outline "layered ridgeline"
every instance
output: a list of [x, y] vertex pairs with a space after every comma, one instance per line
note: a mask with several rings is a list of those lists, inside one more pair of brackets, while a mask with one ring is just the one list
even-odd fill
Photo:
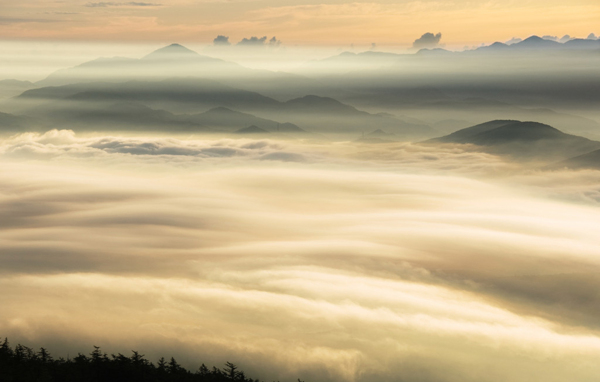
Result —
[[142, 355], [135, 351], [129, 357], [122, 354], [114, 354], [108, 355], [95, 346], [89, 356], [81, 353], [72, 358], [54, 358], [44, 347], [37, 350], [19, 344], [12, 348], [6, 338], [0, 345], [0, 380], [8, 382], [158, 382], [259, 382], [259, 380], [247, 377], [234, 363], [226, 362], [223, 368], [209, 367], [202, 363], [198, 369], [193, 371], [183, 367], [172, 357], [168, 360], [161, 358], [156, 364], [149, 361]]
[[561, 43], [533, 36], [521, 42], [510, 45], [498, 42], [489, 46], [460, 52], [453, 52], [441, 49], [423, 50], [413, 54], [396, 54], [372, 51], [359, 53], [345, 52], [337, 56], [306, 64], [299, 73], [319, 79], [322, 86], [338, 89], [341, 94], [335, 98], [362, 109], [382, 111], [411, 116], [437, 128], [443, 133], [450, 133], [455, 126], [440, 122], [450, 120], [464, 120], [463, 127], [495, 119], [531, 120], [551, 125], [568, 132], [587, 136], [594, 139], [600, 138], [597, 107], [600, 102], [600, 72], [596, 69], [600, 64], [600, 40], [576, 39]]
[[213, 80], [190, 78], [173, 78], [159, 81], [133, 81], [113, 83], [105, 82], [91, 82], [31, 89], [1, 104], [2, 108], [20, 116], [34, 117], [47, 128], [66, 128], [91, 131], [102, 130], [134, 131], [163, 129], [169, 132], [183, 131], [187, 132], [234, 131], [240, 128], [255, 125], [267, 131], [280, 131], [288, 134], [308, 132], [350, 135], [372, 128], [385, 128], [405, 138], [434, 136], [434, 130], [428, 125], [411, 120], [407, 121], [388, 114], [374, 114], [359, 110], [332, 98], [311, 95], [284, 101], [280, 101], [258, 93], [229, 86]]
[[600, 149], [600, 142], [577, 136], [564, 133], [553, 127], [545, 124], [534, 122], [524, 122], [512, 120], [495, 120], [460, 130], [445, 136], [428, 140], [426, 144], [465, 144], [474, 145], [478, 150], [500, 155], [505, 155], [520, 160], [548, 162], [564, 160]]
[[0, 112], [0, 133], [7, 133], [11, 134], [20, 132], [31, 131], [36, 131], [43, 128], [43, 123], [35, 118], [33, 118], [26, 116], [19, 116]]
[[29, 89], [35, 88], [36, 86], [35, 84], [29, 81], [24, 81], [9, 79], [4, 80], [0, 80], [0, 99], [8, 98], [16, 96]]
[[139, 59], [119, 57], [105, 58], [99, 58], [74, 67], [60, 70], [35, 84], [39, 87], [56, 86], [70, 84], [101, 81], [118, 82], [129, 81], [135, 79], [143, 80], [150, 79], [163, 79], [176, 76], [180, 77], [193, 76], [207, 78], [220, 78], [225, 77], [242, 78], [252, 76], [269, 75], [269, 72], [252, 70], [235, 63], [199, 54], [179, 44], [172, 44], [155, 51]]
[[233, 86], [265, 93], [284, 98], [291, 98], [317, 92], [321, 87], [318, 81], [294, 74], [249, 68], [236, 63], [200, 54], [181, 45], [175, 43], [152, 52], [140, 59], [120, 57], [104, 57], [83, 63], [77, 66], [56, 71], [44, 79], [35, 83], [34, 87], [60, 86], [64, 85], [99, 81], [116, 83], [134, 80], [158, 80], [172, 78], [200, 78], [218, 80], [226, 84]]
[[[600, 40], [584, 39], [574, 39], [564, 42], [552, 41], [534, 35], [513, 44], [498, 42], [483, 46], [458, 52], [450, 51], [442, 48], [424, 49], [419, 50], [416, 54], [422, 56], [442, 55], [465, 56], [479, 56], [491, 53], [500, 53], [504, 55], [513, 55], [527, 53], [541, 54], [546, 52], [559, 53], [563, 52], [573, 54], [573, 53], [600, 50]], [[413, 55], [407, 54], [373, 51], [368, 51], [356, 53], [347, 51], [334, 56], [319, 60], [309, 61], [300, 68], [300, 72], [307, 73], [321, 73], [335, 74], [342, 70], [346, 72], [369, 69], [375, 70], [396, 64]]]
[[[224, 107], [281, 123], [289, 122], [311, 132], [367, 132], [379, 128], [411, 138], [422, 138], [451, 132], [458, 128], [494, 119], [533, 120], [551, 125], [568, 132], [595, 138], [600, 130], [593, 113], [579, 113], [584, 109], [597, 106], [600, 75], [594, 68], [600, 63], [596, 41], [572, 42], [561, 44], [531, 38], [498, 51], [499, 43], [488, 49], [481, 48], [473, 51], [406, 54], [401, 55], [381, 52], [347, 53], [308, 65], [317, 70], [293, 74], [250, 69], [234, 63], [199, 54], [178, 44], [169, 45], [139, 59], [123, 58], [102, 58], [56, 72], [35, 84], [11, 81], [7, 82], [7, 94], [18, 95], [21, 90], [26, 92], [16, 99], [0, 103], [0, 111], [20, 115], [37, 112], [32, 110], [56, 100], [84, 102], [101, 110], [123, 101], [140, 104], [156, 110], [163, 110], [175, 114], [198, 114], [217, 107]], [[562, 46], [562, 49], [536, 49], [536, 43]], [[345, 112], [334, 101], [357, 109]], [[52, 123], [54, 119], [41, 114], [41, 119]], [[258, 125], [250, 120], [243, 126]], [[304, 99], [307, 94], [321, 98]], [[355, 111], [369, 112], [369, 116]], [[586, 48], [565, 48], [581, 46]]]

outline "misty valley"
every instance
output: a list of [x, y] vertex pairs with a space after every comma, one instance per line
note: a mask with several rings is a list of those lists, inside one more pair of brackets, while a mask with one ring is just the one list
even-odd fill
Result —
[[374, 51], [344, 52], [283, 70], [266, 70], [199, 53], [175, 42], [137, 57], [101, 57], [55, 71], [38, 81], [0, 79], [0, 337], [0, 380], [13, 381], [268, 381], [355, 382], [596, 381], [600, 372], [600, 69], [600, 38], [554, 40], [533, 36], [513, 44], [496, 43], [456, 52], [439, 47], [402, 54]]

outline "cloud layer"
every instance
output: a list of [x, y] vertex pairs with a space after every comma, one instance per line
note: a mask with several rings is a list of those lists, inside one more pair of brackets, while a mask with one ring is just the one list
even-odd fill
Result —
[[327, 146], [263, 140], [181, 140], [134, 137], [78, 137], [68, 131], [54, 131], [43, 135], [27, 134], [3, 142], [0, 148], [0, 279], [0, 335], [35, 346], [48, 345], [53, 353], [86, 352], [83, 346], [100, 345], [108, 352], [139, 350], [151, 358], [174, 353], [186, 366], [233, 361], [250, 374], [265, 380], [360, 381], [528, 381], [534, 379], [593, 381], [600, 371], [597, 362], [599, 351], [597, 275], [600, 270], [597, 206], [593, 200], [572, 203], [554, 199], [551, 191], [568, 182], [573, 195], [600, 185], [596, 172], [542, 174], [520, 171], [494, 157], [448, 148], [441, 150], [404, 144], [370, 146], [342, 143]]

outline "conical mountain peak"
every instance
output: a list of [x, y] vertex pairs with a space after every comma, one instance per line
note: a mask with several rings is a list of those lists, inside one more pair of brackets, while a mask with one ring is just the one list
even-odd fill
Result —
[[199, 54], [177, 43], [174, 43], [165, 47], [158, 49], [144, 57], [144, 59], [162, 59], [182, 57], [198, 57]]

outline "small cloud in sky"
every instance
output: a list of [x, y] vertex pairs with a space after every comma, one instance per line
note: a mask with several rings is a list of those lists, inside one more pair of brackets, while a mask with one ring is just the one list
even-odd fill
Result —
[[280, 45], [281, 45], [281, 41], [279, 40], [274, 36], [269, 41], [268, 45], [272, 47], [276, 47]]
[[235, 45], [241, 46], [252, 47], [263, 47], [261, 46], [277, 47], [281, 45], [281, 41], [274, 36], [269, 41], [266, 35], [260, 38], [256, 36], [253, 36], [249, 38], [244, 38], [239, 42]]
[[264, 36], [261, 38], [255, 37], [257, 36], [253, 36], [249, 38], [243, 38], [239, 43], [238, 41], [237, 45], [244, 46], [263, 46], [265, 43], [267, 38], [268, 37]]
[[509, 40], [505, 42], [507, 43], [505, 44], [510, 45], [515, 44], [520, 42], [523, 41], [522, 38], [514, 37]]
[[553, 41], [557, 41], [559, 40], [557, 36], [544, 35], [542, 38], [545, 40]]
[[20, 24], [21, 23], [48, 23], [57, 22], [57, 20], [44, 19], [28, 18], [16, 18], [4, 17], [0, 17], [0, 25]]
[[571, 40], [572, 39], [570, 35], [564, 35], [563, 37], [558, 40], [558, 42], [559, 42], [563, 43]]
[[213, 45], [218, 46], [228, 46], [232, 44], [229, 41], [229, 36], [219, 35], [213, 40]]
[[598, 38], [594, 33], [590, 33], [587, 38], [589, 40], [598, 40]]
[[137, 2], [89, 2], [84, 6], [93, 8], [114, 7], [124, 6], [135, 7], [144, 7], [161, 6], [162, 4], [155, 3]]
[[429, 32], [424, 34], [413, 42], [413, 48], [421, 49], [424, 48], [433, 48], [438, 47], [442, 36], [441, 33], [434, 34]]
[[62, 15], [75, 15], [82, 14], [79, 12], [67, 12], [55, 11], [51, 12], [47, 11], [42, 13], [45, 14]]

